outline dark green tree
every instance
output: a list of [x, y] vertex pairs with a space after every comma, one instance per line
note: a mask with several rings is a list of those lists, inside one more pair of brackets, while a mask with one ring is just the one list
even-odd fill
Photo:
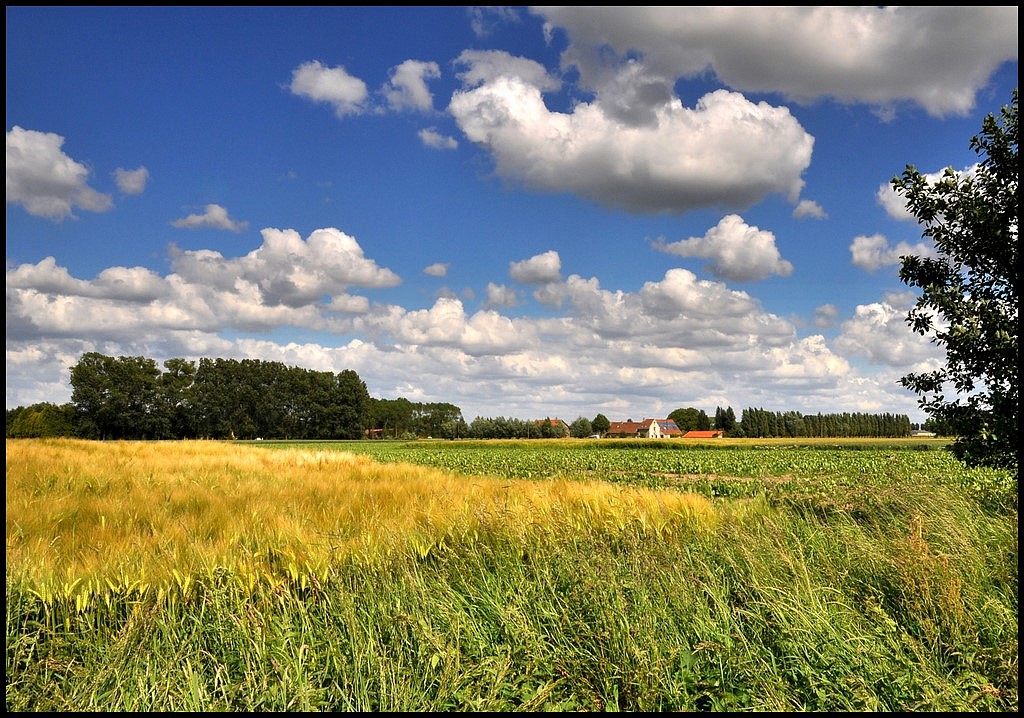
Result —
[[455, 405], [443, 402], [427, 403], [414, 404], [413, 419], [413, 428], [418, 435], [426, 437], [450, 439], [464, 438], [470, 429], [463, 419], [461, 409]]
[[226, 439], [252, 439], [263, 435], [256, 423], [264, 404], [262, 392], [256, 378], [257, 360], [213, 359], [201, 358], [197, 368], [193, 387], [197, 435], [203, 438]]
[[354, 370], [346, 369], [337, 375], [338, 396], [336, 409], [338, 422], [336, 438], [347, 439], [358, 439], [363, 438], [365, 429], [370, 428], [368, 424], [370, 419], [370, 398], [366, 385]]
[[731, 406], [724, 409], [719, 406], [716, 410], [712, 428], [725, 430], [726, 434], [731, 434], [736, 430], [737, 420], [734, 411]]
[[593, 432], [603, 436], [606, 434], [610, 427], [610, 421], [603, 413], [598, 413], [591, 422]]
[[570, 435], [574, 438], [587, 438], [594, 432], [592, 422], [585, 417], [579, 415], [570, 425]]
[[398, 438], [412, 432], [414, 405], [407, 399], [401, 398], [391, 400], [385, 399], [371, 399], [370, 410], [370, 423], [372, 428], [381, 430], [384, 438]]
[[1016, 468], [1019, 354], [1018, 173], [1018, 93], [1015, 87], [1010, 104], [1004, 106], [998, 118], [991, 114], [984, 119], [981, 133], [971, 139], [970, 146], [981, 158], [975, 172], [959, 173], [948, 167], [938, 181], [931, 182], [911, 165], [891, 181], [894, 191], [905, 197], [908, 208], [923, 228], [922, 236], [931, 238], [938, 253], [937, 258], [908, 255], [901, 258], [900, 279], [909, 286], [921, 288], [921, 294], [906, 318], [912, 329], [946, 349], [945, 367], [936, 371], [906, 374], [899, 382], [919, 395], [919, 406], [956, 436], [951, 450], [969, 466]]
[[70, 437], [74, 435], [74, 428], [75, 410], [72, 404], [57, 405], [47, 402], [43, 402], [24, 407], [19, 407], [7, 410], [6, 438]]
[[78, 363], [71, 368], [70, 381], [72, 388], [71, 402], [76, 409], [76, 422], [83, 437], [102, 439], [149, 439], [165, 436], [167, 429], [167, 420], [163, 414], [158, 382], [160, 371], [155, 361], [144, 357], [111, 357], [93, 352], [82, 354]]
[[784, 435], [791, 438], [796, 437], [801, 437], [806, 436], [806, 432], [802, 416], [799, 412], [793, 411], [788, 411], [783, 414], [782, 418]]
[[686, 432], [692, 430], [707, 430], [711, 429], [711, 420], [704, 410], [694, 408], [679, 408], [668, 414], [667, 418], [673, 420], [681, 431]]
[[314, 371], [293, 367], [287, 371], [287, 389], [279, 392], [282, 412], [282, 421], [287, 428], [284, 434], [286, 438], [325, 439], [337, 438], [342, 430], [341, 422], [345, 414], [343, 407], [344, 403], [335, 375], [326, 371]]
[[491, 438], [495, 438], [494, 420], [489, 418], [477, 416], [469, 423], [469, 436], [472, 438], [484, 439]]
[[164, 370], [158, 381], [158, 393], [162, 413], [166, 419], [167, 434], [164, 438], [196, 438], [195, 429], [195, 419], [193, 415], [194, 403], [192, 396], [192, 389], [196, 373], [195, 363], [181, 358], [172, 358], [163, 362]]

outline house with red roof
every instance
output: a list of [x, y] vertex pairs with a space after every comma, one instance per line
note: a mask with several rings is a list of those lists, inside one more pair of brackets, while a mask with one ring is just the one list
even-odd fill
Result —
[[627, 421], [623, 422], [611, 422], [606, 435], [611, 437], [648, 438], [676, 438], [682, 436], [683, 432], [678, 427], [672, 419], [652, 419], [646, 418], [640, 422]]
[[546, 423], [550, 427], [547, 435], [557, 437], [567, 438], [571, 436], [571, 429], [563, 420], [555, 418], [556, 419], [546, 419], [534, 420], [534, 424], [540, 429], [543, 429]]

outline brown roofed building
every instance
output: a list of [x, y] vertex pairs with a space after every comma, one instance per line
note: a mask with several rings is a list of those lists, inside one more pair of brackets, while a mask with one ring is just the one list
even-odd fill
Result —
[[608, 430], [605, 436], [620, 437], [634, 437], [641, 436], [641, 431], [645, 428], [641, 422], [626, 421], [622, 422], [611, 422]]
[[628, 421], [624, 422], [611, 422], [605, 436], [647, 438], [674, 438], [682, 435], [681, 431], [672, 419], [645, 419], [641, 422]]

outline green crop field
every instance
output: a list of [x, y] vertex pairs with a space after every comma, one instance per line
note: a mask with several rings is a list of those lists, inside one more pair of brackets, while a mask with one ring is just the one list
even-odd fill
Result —
[[94, 442], [64, 439], [7, 440], [7, 709], [11, 711], [249, 711], [272, 710], [500, 711], [683, 710], [724, 711], [1017, 711], [1017, 481], [1014, 473], [964, 468], [935, 440], [719, 440], [704, 442], [619, 440], [270, 442]]
[[933, 479], [974, 489], [979, 496], [1003, 504], [1016, 505], [1016, 480], [1008, 472], [966, 468], [945, 450], [947, 439], [718, 439], [702, 442], [685, 440], [573, 439], [549, 440], [292, 442], [252, 442], [261, 448], [300, 447], [357, 452], [386, 463], [407, 462], [467, 475], [488, 475], [514, 479], [564, 478], [607, 481], [645, 487], [686, 489], [711, 497], [836, 495], [837, 490], [859, 493], [871, 488], [886, 490], [902, 483]]

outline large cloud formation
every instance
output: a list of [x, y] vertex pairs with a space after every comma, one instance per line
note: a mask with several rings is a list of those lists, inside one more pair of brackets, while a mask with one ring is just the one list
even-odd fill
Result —
[[721, 90], [707, 94], [689, 109], [676, 97], [667, 97], [652, 109], [650, 124], [630, 124], [614, 114], [600, 101], [577, 103], [569, 114], [550, 110], [544, 103], [543, 92], [558, 85], [535, 65], [501, 53], [464, 52], [459, 58], [466, 87], [454, 94], [448, 108], [467, 138], [489, 150], [498, 176], [536, 191], [570, 192], [607, 206], [639, 213], [679, 213], [705, 206], [741, 211], [775, 193], [795, 203], [804, 185], [800, 175], [810, 163], [814, 140], [785, 108], [751, 102], [738, 93]]
[[711, 71], [723, 83], [742, 92], [780, 93], [792, 101], [807, 103], [826, 97], [844, 102], [874, 105], [883, 113], [890, 113], [898, 103], [914, 102], [935, 116], [964, 115], [974, 108], [978, 92], [997, 67], [1018, 54], [1017, 6], [863, 6], [691, 7], [561, 6], [533, 8], [553, 28], [564, 29], [571, 43], [562, 56], [563, 68], [576, 67], [583, 85], [594, 89], [599, 97], [615, 88], [614, 75], [636, 54], [647, 76], [664, 84], [663, 97], [676, 78], [695, 78]]

